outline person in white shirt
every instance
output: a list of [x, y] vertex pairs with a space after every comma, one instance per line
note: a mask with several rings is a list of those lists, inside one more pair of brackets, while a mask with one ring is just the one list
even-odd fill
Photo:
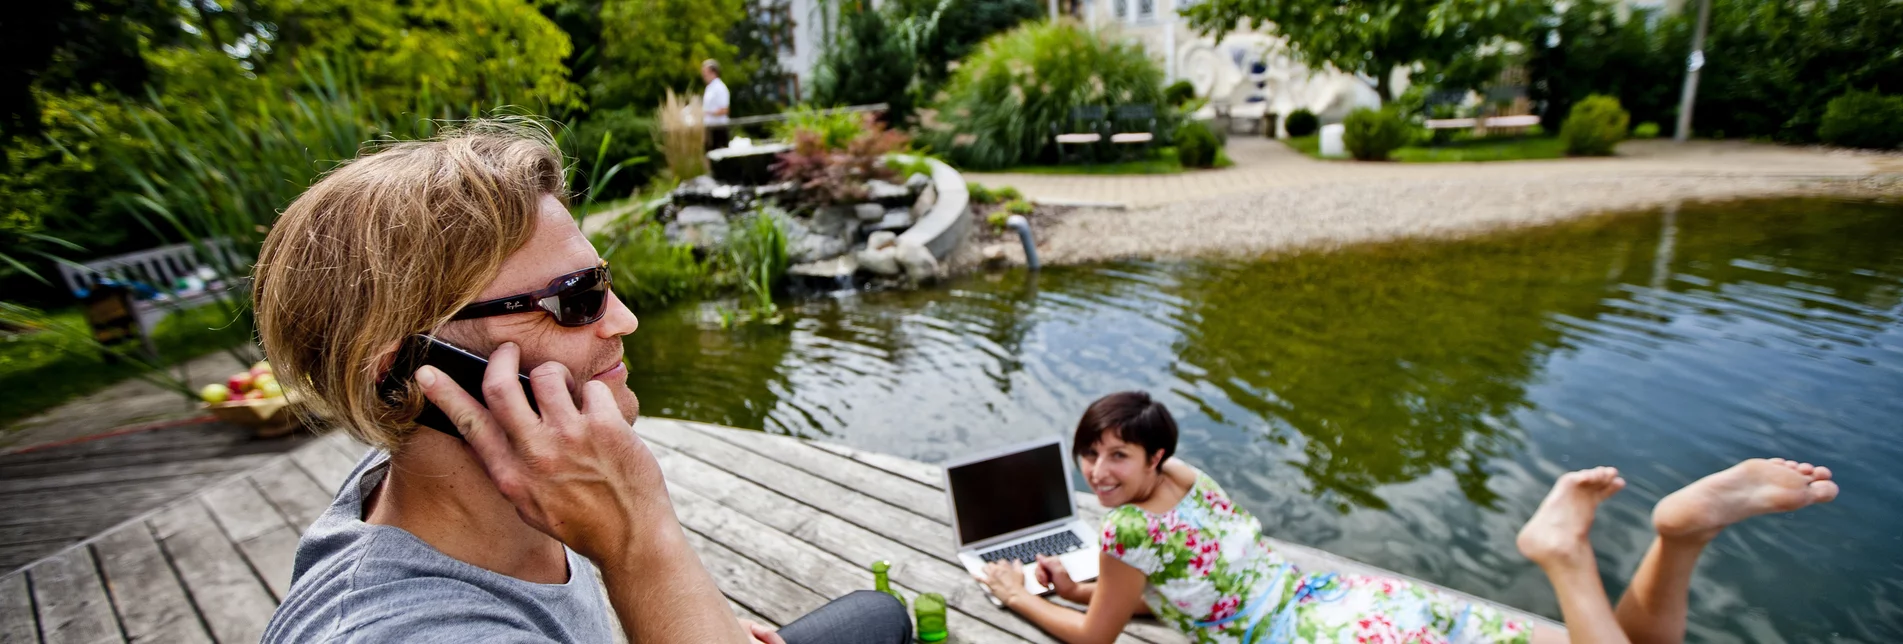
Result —
[[706, 128], [706, 145], [709, 150], [726, 147], [729, 139], [728, 129], [730, 106], [730, 94], [728, 88], [719, 77], [720, 65], [715, 59], [709, 59], [702, 62], [701, 73], [706, 84], [702, 102], [704, 124]]

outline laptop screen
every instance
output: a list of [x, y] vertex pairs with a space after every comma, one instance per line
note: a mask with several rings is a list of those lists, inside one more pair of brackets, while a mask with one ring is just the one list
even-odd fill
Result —
[[1059, 444], [1051, 443], [1026, 450], [949, 468], [948, 478], [962, 544], [969, 544], [1040, 524], [1070, 517], [1073, 510], [1070, 488], [1066, 479], [1063, 450]]

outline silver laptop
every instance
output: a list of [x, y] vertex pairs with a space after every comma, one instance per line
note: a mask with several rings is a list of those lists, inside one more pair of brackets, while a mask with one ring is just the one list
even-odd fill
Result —
[[1034, 571], [1037, 554], [1058, 557], [1074, 580], [1081, 583], [1098, 577], [1098, 529], [1085, 523], [1076, 511], [1071, 486], [1071, 463], [1062, 441], [1054, 438], [956, 460], [945, 465], [946, 484], [960, 563], [973, 574], [981, 576], [988, 561], [1011, 559], [1027, 562], [1024, 570], [1026, 589], [1039, 595], [1051, 591], [1037, 584]]

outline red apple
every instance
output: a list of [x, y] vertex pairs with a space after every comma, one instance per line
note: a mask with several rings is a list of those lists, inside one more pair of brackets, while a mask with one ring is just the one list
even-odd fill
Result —
[[267, 394], [263, 391], [255, 390], [246, 393], [243, 399], [250, 400], [257, 400], [265, 398]]
[[249, 372], [231, 375], [226, 384], [230, 392], [241, 392], [250, 390], [253, 381], [253, 377]]

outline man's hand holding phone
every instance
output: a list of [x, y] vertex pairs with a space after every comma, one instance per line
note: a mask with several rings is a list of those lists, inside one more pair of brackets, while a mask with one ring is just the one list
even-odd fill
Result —
[[529, 378], [540, 413], [531, 408], [518, 381], [520, 350], [514, 343], [505, 343], [491, 353], [482, 386], [486, 406], [434, 366], [419, 367], [415, 376], [425, 395], [453, 421], [497, 487], [527, 523], [605, 567], [628, 552], [642, 526], [675, 521], [657, 460], [630, 428], [606, 383], [589, 380], [580, 384], [578, 409], [567, 384], [574, 379], [563, 364], [551, 361], [535, 367]]

